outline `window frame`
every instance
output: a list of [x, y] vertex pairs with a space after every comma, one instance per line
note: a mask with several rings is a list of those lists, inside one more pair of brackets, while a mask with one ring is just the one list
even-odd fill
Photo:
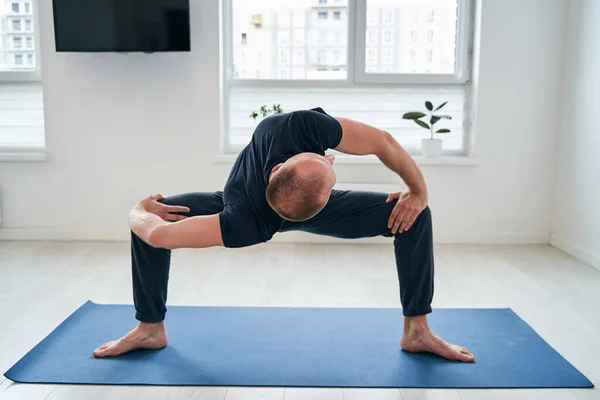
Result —
[[[230, 88], [264, 88], [297, 89], [350, 88], [372, 88], [392, 85], [416, 88], [425, 86], [448, 87], [465, 86], [470, 82], [472, 45], [474, 24], [473, 10], [475, 0], [457, 0], [458, 7], [455, 70], [455, 74], [434, 74], [366, 73], [366, 31], [368, 27], [367, 0], [348, 0], [346, 47], [347, 69], [346, 79], [260, 79], [236, 78], [233, 62], [234, 49], [233, 36], [233, 0], [222, 0], [220, 4], [221, 26], [221, 51], [222, 57], [220, 106], [222, 111], [220, 116], [221, 126], [221, 151], [225, 154], [236, 154], [240, 149], [229, 141], [230, 127]], [[470, 140], [469, 123], [465, 122], [463, 149], [450, 151], [446, 155], [463, 156], [470, 152]], [[291, 53], [289, 67], [294, 67]], [[310, 56], [305, 51], [305, 58]], [[357, 18], [360, 14], [365, 18]]]
[[[31, 0], [30, 3], [32, 14], [25, 14], [21, 16], [21, 20], [31, 19], [31, 21], [33, 32], [22, 29], [18, 32], [21, 36], [32, 36], [33, 40], [33, 47], [31, 48], [22, 47], [20, 50], [25, 54], [33, 54], [35, 62], [35, 67], [30, 69], [24, 68], [21, 70], [0, 70], [0, 82], [8, 82], [12, 83], [27, 82], [41, 82], [41, 53], [39, 25], [39, 11], [38, 0]], [[21, 28], [25, 28], [23, 22]], [[26, 66], [26, 63], [22, 64]]]
[[[381, 73], [369, 74], [365, 72], [366, 54], [367, 4], [368, 0], [349, 0], [354, 3], [355, 8], [353, 16], [355, 20], [354, 39], [354, 61], [355, 71], [354, 80], [359, 83], [415, 84], [437, 84], [464, 85], [470, 80], [469, 59], [472, 27], [473, 21], [472, 14], [473, 0], [457, 0], [458, 13], [457, 20], [455, 63], [455, 72], [451, 74], [417, 74], [413, 73], [407, 74], [398, 73], [386, 74]], [[358, 16], [365, 16], [365, 18], [358, 18]]]

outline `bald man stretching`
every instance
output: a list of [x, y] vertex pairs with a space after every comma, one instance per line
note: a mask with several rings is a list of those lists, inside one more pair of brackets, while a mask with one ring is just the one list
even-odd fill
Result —
[[[389, 133], [359, 122], [330, 116], [320, 108], [270, 116], [263, 120], [257, 127], [249, 144], [237, 158], [223, 192], [182, 194], [167, 198], [157, 195], [143, 199], [131, 210], [130, 217], [134, 304], [139, 325], [120, 339], [104, 344], [93, 352], [96, 357], [116, 356], [138, 348], [157, 349], [167, 346], [167, 336], [164, 323], [166, 307], [171, 250], [181, 248], [204, 248], [218, 246], [238, 248], [269, 241], [278, 232], [301, 231], [350, 239], [379, 236], [394, 237], [395, 256], [404, 318], [404, 329], [400, 344], [405, 351], [434, 353], [448, 359], [472, 362], [475, 357], [465, 348], [447, 343], [432, 333], [428, 326], [426, 315], [432, 312], [434, 266], [431, 221], [426, 184], [420, 170], [408, 154]], [[334, 157], [324, 153], [329, 149], [355, 155], [375, 155], [390, 169], [398, 174], [410, 189], [407, 193], [387, 193], [333, 190], [336, 178], [332, 165]]]

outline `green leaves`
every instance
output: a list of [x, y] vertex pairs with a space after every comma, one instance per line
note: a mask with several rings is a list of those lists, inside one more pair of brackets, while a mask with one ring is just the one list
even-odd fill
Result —
[[403, 115], [403, 119], [414, 120], [421, 118], [426, 116], [427, 115], [421, 112], [408, 112]]
[[[447, 101], [441, 104], [434, 110], [434, 105], [430, 101], [426, 101], [425, 104], [426, 109], [430, 112], [426, 113], [414, 111], [405, 113], [402, 118], [408, 120], [413, 120], [416, 124], [425, 129], [430, 130], [432, 139], [434, 133], [449, 133], [451, 130], [444, 128], [440, 129], [434, 132], [433, 127], [437, 123], [442, 119], [452, 120], [452, 117], [448, 115], [434, 115], [433, 113], [438, 110], [442, 108], [448, 103]], [[429, 124], [426, 122], [420, 119], [424, 117], [429, 117]]]
[[447, 101], [443, 103], [437, 107], [434, 111], [438, 111], [439, 110], [443, 107], [449, 102]]
[[429, 125], [426, 123], [420, 120], [416, 119], [414, 119], [414, 122], [420, 126], [426, 129], [431, 129]]
[[272, 108], [268, 108], [265, 104], [260, 107], [258, 112], [253, 110], [249, 117], [255, 120], [261, 115], [264, 118], [272, 114], [279, 114], [283, 112], [282, 108], [281, 108], [280, 104], [273, 104]]

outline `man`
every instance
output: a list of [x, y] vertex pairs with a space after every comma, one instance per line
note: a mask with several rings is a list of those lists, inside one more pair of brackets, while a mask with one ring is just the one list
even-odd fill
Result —
[[[434, 269], [431, 219], [426, 184], [418, 167], [407, 153], [389, 133], [365, 124], [344, 118], [334, 118], [319, 108], [269, 116], [257, 126], [251, 141], [236, 160], [223, 192], [182, 194], [167, 198], [155, 194], [142, 200], [130, 212], [134, 304], [139, 325], [122, 338], [105, 344], [94, 351], [96, 357], [116, 356], [138, 348], [157, 349], [167, 346], [167, 337], [164, 323], [171, 250], [181, 248], [204, 248], [216, 246], [238, 248], [269, 241], [275, 233], [295, 230], [344, 238], [356, 238], [380, 236], [393, 237], [404, 319], [404, 328], [400, 346], [407, 352], [431, 352], [448, 359], [471, 362], [475, 359], [464, 347], [449, 344], [431, 332], [425, 315], [431, 313]], [[330, 149], [353, 155], [375, 155], [390, 169], [398, 174], [409, 188], [409, 192], [388, 194], [374, 192], [333, 190], [336, 178], [332, 165], [334, 157], [324, 153]]]

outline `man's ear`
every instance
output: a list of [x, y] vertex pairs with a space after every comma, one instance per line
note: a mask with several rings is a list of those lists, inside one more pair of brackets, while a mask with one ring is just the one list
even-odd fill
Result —
[[280, 163], [278, 164], [274, 167], [272, 169], [270, 175], [271, 176], [279, 170], [283, 165], [283, 163]]
[[334, 160], [335, 160], [335, 156], [332, 154], [328, 154], [324, 156], [327, 161], [331, 164], [333, 164]]

